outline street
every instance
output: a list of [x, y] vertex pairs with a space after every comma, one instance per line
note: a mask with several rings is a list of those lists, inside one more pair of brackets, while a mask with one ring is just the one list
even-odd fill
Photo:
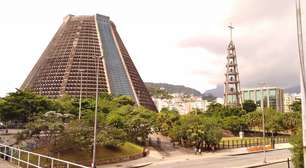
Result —
[[[288, 163], [279, 163], [277, 164], [270, 165], [266, 166], [261, 167], [263, 168], [288, 168]], [[290, 168], [293, 168], [293, 166], [291, 162], [290, 164]]]
[[[264, 153], [255, 153], [257, 154], [252, 154], [233, 156], [223, 156], [217, 157], [203, 158], [195, 160], [190, 160], [171, 162], [163, 161], [155, 163], [151, 164], [153, 165], [148, 166], [148, 168], [184, 168], [188, 167], [189, 168], [201, 168], [205, 166], [205, 168], [223, 168], [240, 167], [262, 163], [264, 158]], [[266, 153], [267, 159], [268, 162], [277, 160], [286, 159], [291, 155], [289, 149], [284, 149], [286, 150], [279, 150], [268, 152]], [[270, 167], [287, 168], [287, 163], [280, 163], [280, 164], [265, 166], [266, 167]]]

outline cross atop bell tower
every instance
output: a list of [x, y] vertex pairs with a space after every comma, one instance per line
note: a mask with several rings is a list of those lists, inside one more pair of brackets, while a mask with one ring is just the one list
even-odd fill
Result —
[[231, 24], [228, 26], [230, 30], [230, 42], [227, 48], [227, 60], [225, 76], [224, 89], [224, 105], [227, 106], [231, 106], [240, 107], [241, 105], [241, 99], [240, 84], [238, 68], [238, 64], [237, 62], [235, 46], [233, 42], [232, 37], [234, 27]]
[[232, 34], [234, 27], [233, 27], [231, 22], [229, 26], [228, 26], [230, 30], [230, 41], [232, 41]]

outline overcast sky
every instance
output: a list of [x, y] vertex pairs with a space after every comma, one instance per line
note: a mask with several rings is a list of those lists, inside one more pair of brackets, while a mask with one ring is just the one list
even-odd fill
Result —
[[[195, 88], [202, 92], [213, 88], [218, 84], [223, 83], [226, 59], [226, 46], [229, 41], [229, 31], [227, 26], [232, 22], [235, 28], [233, 34], [237, 52], [241, 83], [245, 87], [255, 86], [262, 82], [266, 82], [270, 85], [284, 87], [299, 85], [299, 74], [296, 35], [295, 4], [293, 0], [154, 0], [40, 0], [10, 0], [1, 2], [0, 9], [0, 46], [1, 51], [0, 72], [0, 96], [4, 96], [8, 92], [20, 87], [26, 77], [61, 24], [63, 17], [68, 14], [81, 15], [92, 15], [97, 13], [109, 16], [116, 26], [143, 80], [147, 82], [162, 82], [174, 84], [179, 84]], [[305, 0], [301, 0], [305, 11]], [[305, 22], [305, 14], [302, 21]]]

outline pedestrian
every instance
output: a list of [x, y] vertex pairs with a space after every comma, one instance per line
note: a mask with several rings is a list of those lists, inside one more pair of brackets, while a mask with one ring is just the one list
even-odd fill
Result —
[[195, 155], [197, 155], [197, 151], [198, 151], [197, 147], [194, 148]]
[[275, 139], [276, 138], [272, 137], [272, 149], [275, 149]]
[[143, 149], [143, 157], [146, 157], [147, 153], [147, 151], [145, 147]]
[[200, 153], [200, 156], [202, 151], [200, 147], [198, 150], [199, 155]]
[[160, 149], [161, 147], [161, 141], [159, 137], [157, 139], [157, 144]]

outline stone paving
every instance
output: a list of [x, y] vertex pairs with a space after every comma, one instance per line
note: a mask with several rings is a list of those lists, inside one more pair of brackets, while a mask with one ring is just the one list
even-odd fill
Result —
[[10, 163], [1, 159], [0, 160], [0, 168], [17, 168], [17, 166]]

